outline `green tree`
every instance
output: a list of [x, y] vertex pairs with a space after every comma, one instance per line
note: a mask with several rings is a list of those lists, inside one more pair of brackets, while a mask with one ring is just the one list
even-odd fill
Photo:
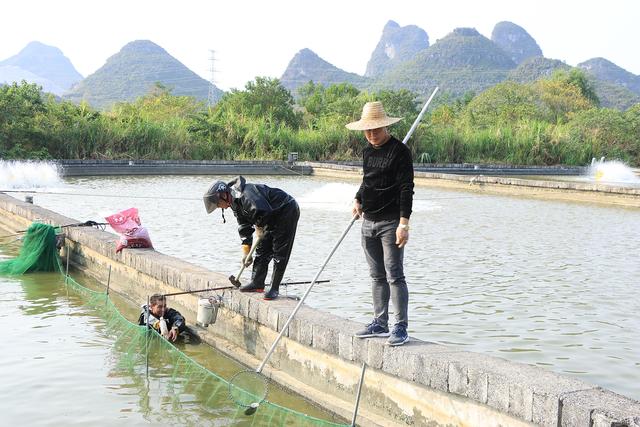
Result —
[[22, 81], [20, 84], [16, 83], [0, 86], [0, 156], [14, 158], [29, 157], [30, 152], [39, 152], [38, 156], [42, 157], [43, 130], [38, 125], [38, 117], [46, 111], [41, 93], [42, 87]]
[[279, 79], [264, 77], [256, 77], [255, 81], [251, 81], [246, 84], [244, 91], [234, 89], [223, 97], [214, 108], [214, 114], [218, 117], [238, 115], [253, 118], [260, 118], [274, 124], [283, 124], [295, 128], [299, 127], [301, 120], [301, 115], [294, 110], [294, 99], [288, 90], [280, 83]]
[[525, 119], [532, 119], [539, 118], [542, 114], [536, 101], [536, 95], [531, 86], [508, 81], [500, 83], [478, 95], [469, 102], [464, 111], [464, 118], [468, 125], [482, 127], [493, 126], [506, 123], [511, 123]]
[[587, 99], [593, 106], [599, 106], [600, 102], [592, 83], [584, 71], [576, 68], [569, 69], [571, 70], [557, 69], [552, 75], [551, 80], [555, 80], [575, 86], [583, 97]]

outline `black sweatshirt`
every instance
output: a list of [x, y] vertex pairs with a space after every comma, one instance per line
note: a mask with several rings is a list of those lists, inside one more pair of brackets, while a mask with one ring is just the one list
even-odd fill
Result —
[[392, 136], [385, 144], [378, 148], [368, 144], [363, 153], [363, 181], [355, 197], [361, 204], [365, 219], [374, 221], [398, 219], [402, 217], [409, 219], [412, 211], [413, 190], [414, 186], [413, 180], [414, 176], [412, 159], [410, 151], [403, 143]]

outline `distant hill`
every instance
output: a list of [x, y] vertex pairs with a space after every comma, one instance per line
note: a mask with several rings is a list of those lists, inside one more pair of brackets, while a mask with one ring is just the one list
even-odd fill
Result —
[[636, 76], [604, 58], [593, 58], [579, 64], [577, 66], [600, 80], [601, 80], [625, 87], [636, 94], [640, 96], [640, 76]]
[[[441, 93], [456, 98], [468, 92], [478, 93], [507, 79], [522, 83], [532, 82], [538, 79], [550, 77], [555, 70], [573, 68], [562, 61], [543, 57], [541, 48], [525, 29], [511, 22], [503, 21], [494, 26], [491, 41], [472, 28], [459, 28], [430, 46], [427, 32], [415, 26], [402, 27], [394, 21], [388, 21], [383, 30], [381, 38], [370, 58], [365, 76], [346, 72], [322, 59], [308, 49], [298, 52], [289, 64], [281, 79], [284, 85], [295, 94], [298, 87], [310, 81], [327, 85], [346, 82], [366, 90], [397, 89], [405, 88], [426, 97], [436, 85], [440, 87]], [[632, 74], [603, 58], [595, 58], [578, 65], [590, 76], [602, 106], [624, 109], [640, 101], [640, 77]]]
[[479, 92], [504, 80], [510, 70], [516, 68], [516, 64], [501, 48], [472, 28], [458, 28], [451, 33], [428, 48], [415, 55], [414, 59], [398, 65], [379, 79], [377, 85], [398, 88], [404, 88], [423, 94], [430, 91], [435, 85], [439, 85], [444, 91], [454, 96], [459, 96], [469, 91]]
[[3, 81], [11, 82], [20, 80], [10, 80], [10, 76], [17, 76], [33, 83], [41, 84], [45, 91], [54, 93], [60, 95], [74, 84], [82, 79], [82, 75], [76, 70], [68, 58], [66, 58], [60, 49], [35, 41], [30, 43], [17, 54], [7, 59], [0, 62], [0, 82]]
[[561, 61], [542, 57], [531, 57], [518, 65], [518, 67], [508, 73], [508, 79], [521, 83], [529, 83], [541, 78], [547, 78], [551, 76], [554, 71], [561, 69], [570, 70], [572, 67]]
[[[64, 97], [75, 102], [86, 101], [91, 105], [97, 108], [106, 108], [117, 102], [131, 101], [148, 93], [151, 88], [158, 82], [172, 89], [172, 94], [177, 95], [192, 96], [200, 100], [208, 100], [209, 82], [197, 75], [155, 43], [147, 40], [138, 40], [127, 44], [116, 54], [110, 57], [104, 65], [94, 73], [75, 85]], [[222, 96], [222, 91], [214, 87], [216, 100]]]
[[600, 101], [601, 106], [611, 108], [622, 110], [625, 110], [632, 106], [640, 103], [640, 96], [623, 86], [594, 78], [593, 82], [596, 94]]
[[402, 27], [394, 21], [389, 21], [383, 29], [382, 35], [368, 62], [365, 74], [366, 77], [376, 77], [381, 75], [399, 63], [412, 59], [416, 53], [429, 47], [429, 39], [427, 33], [422, 29], [414, 25]]
[[529, 34], [525, 29], [511, 22], [503, 21], [496, 24], [492, 32], [491, 39], [494, 43], [504, 50], [517, 65], [532, 57], [543, 57], [542, 51], [535, 40]]
[[298, 52], [289, 63], [280, 80], [283, 85], [293, 93], [296, 93], [297, 88], [311, 81], [317, 84], [322, 84], [326, 86], [331, 84], [345, 82], [350, 83], [357, 87], [362, 88], [368, 84], [368, 79], [357, 74], [347, 72], [335, 66], [324, 60], [311, 50], [305, 48]]
[[9, 84], [15, 82], [19, 83], [24, 80], [30, 83], [34, 83], [42, 87], [42, 91], [60, 95], [66, 90], [47, 79], [28, 71], [16, 66], [0, 66], [0, 84]]
[[[613, 81], [607, 81], [599, 77], [598, 74], [592, 73], [590, 69], [578, 66], [585, 70], [603, 107], [614, 108], [625, 110], [636, 103], [640, 103], [640, 96], [635, 93], [625, 86], [620, 84], [616, 84], [611, 75], [600, 73], [601, 77], [612, 78]], [[527, 60], [522, 63], [515, 69], [509, 72], [508, 79], [521, 83], [529, 83], [541, 78], [549, 78], [557, 69], [568, 70], [574, 68], [561, 61], [557, 60], [539, 57], [535, 57]], [[623, 73], [627, 72], [617, 66]]]

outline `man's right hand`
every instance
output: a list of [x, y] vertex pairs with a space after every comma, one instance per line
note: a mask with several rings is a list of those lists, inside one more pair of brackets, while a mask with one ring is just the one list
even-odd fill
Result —
[[358, 219], [362, 217], [362, 207], [360, 203], [357, 199], [354, 199], [352, 211], [352, 215], [354, 216], [358, 215]]
[[242, 262], [245, 267], [247, 267], [251, 265], [253, 261], [253, 257], [249, 254], [251, 250], [251, 245], [247, 245], [243, 244], [242, 247]]

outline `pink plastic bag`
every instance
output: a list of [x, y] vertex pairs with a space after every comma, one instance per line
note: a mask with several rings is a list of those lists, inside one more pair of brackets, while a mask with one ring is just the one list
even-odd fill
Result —
[[105, 218], [112, 228], [121, 235], [116, 247], [116, 254], [125, 248], [153, 248], [148, 232], [145, 227], [141, 226], [141, 222], [139, 217], [137, 208], [131, 208], [112, 215]]
[[107, 221], [115, 231], [122, 234], [128, 232], [126, 231], [140, 226], [141, 222], [138, 215], [138, 208], [130, 208], [115, 214], [109, 216], [105, 218]]

